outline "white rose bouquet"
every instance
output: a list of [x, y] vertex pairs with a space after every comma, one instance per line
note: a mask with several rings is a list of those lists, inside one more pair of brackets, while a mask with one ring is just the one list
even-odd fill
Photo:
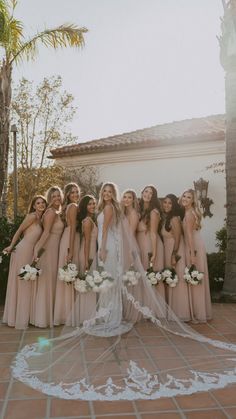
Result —
[[192, 266], [190, 268], [186, 267], [185, 269], [184, 278], [186, 282], [192, 285], [197, 285], [201, 283], [204, 277], [204, 273], [203, 272], [199, 272], [194, 265], [190, 265]]
[[170, 287], [176, 287], [177, 284], [179, 280], [175, 270], [174, 268], [166, 268], [161, 272], [162, 276], [162, 280]]
[[114, 279], [113, 279], [109, 273], [105, 271], [103, 262], [100, 261], [97, 270], [94, 270], [90, 272], [87, 272], [76, 280], [74, 284], [75, 289], [79, 292], [86, 292], [90, 291], [97, 292], [105, 292], [110, 288], [113, 286]]
[[139, 272], [135, 271], [133, 266], [131, 266], [128, 271], [125, 272], [122, 277], [122, 280], [126, 286], [132, 286], [137, 285], [139, 280], [141, 276], [141, 274]]
[[73, 263], [68, 263], [61, 268], [59, 268], [58, 273], [58, 280], [64, 281], [68, 285], [73, 283], [76, 279], [78, 276], [78, 271], [77, 266]]
[[40, 257], [44, 251], [43, 247], [40, 251], [39, 251], [37, 260], [34, 260], [32, 264], [31, 265], [29, 264], [24, 265], [20, 270], [20, 272], [18, 275], [19, 279], [27, 281], [29, 280], [34, 281], [41, 275], [42, 271], [42, 270], [37, 267], [37, 263]]
[[153, 269], [153, 263], [151, 262], [150, 261], [152, 254], [153, 253], [148, 253], [149, 261], [149, 267], [146, 272], [146, 276], [149, 282], [154, 286], [154, 285], [158, 285], [162, 280], [162, 276], [161, 272], [155, 272]]

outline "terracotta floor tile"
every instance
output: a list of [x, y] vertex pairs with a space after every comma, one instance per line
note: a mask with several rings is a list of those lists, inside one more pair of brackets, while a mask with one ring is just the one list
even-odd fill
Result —
[[208, 392], [200, 392], [202, 393], [198, 393], [186, 396], [180, 396], [176, 397], [176, 400], [181, 409], [194, 409], [199, 408], [214, 407], [218, 405]]
[[13, 342], [5, 343], [7, 342], [2, 342], [0, 345], [0, 353], [14, 353], [18, 351], [19, 347], [19, 343], [17, 342]]
[[86, 416], [90, 415], [89, 403], [84, 401], [68, 400], [52, 399], [51, 404], [50, 417], [61, 417], [65, 418], [69, 416]]
[[148, 412], [163, 411], [168, 410], [168, 411], [172, 410], [176, 410], [176, 406], [171, 398], [160, 398], [162, 399], [152, 400], [141, 400], [135, 401], [135, 404], [139, 412]]
[[[121, 414], [123, 415], [116, 414], [118, 415], [114, 414], [112, 416], [108, 415], [104, 416], [102, 415], [101, 417], [100, 415], [96, 416], [96, 419], [135, 419], [137, 418], [136, 414], [135, 416], [131, 414], [132, 415]], [[159, 419], [159, 417], [157, 418]]]
[[[102, 414], [129, 413], [134, 413], [134, 408], [131, 401], [119, 401], [105, 402], [94, 401], [93, 404], [94, 410], [96, 415]], [[123, 419], [123, 415], [122, 418]]]
[[211, 409], [209, 410], [198, 410], [191, 412], [184, 412], [186, 418], [189, 419], [226, 419], [227, 417], [223, 412], [223, 411], [216, 409]]
[[220, 403], [223, 406], [233, 406], [235, 405], [236, 397], [236, 385], [228, 387], [225, 387], [227, 388], [212, 391], [212, 393]]
[[7, 365], [11, 366], [10, 365], [14, 358], [16, 354], [17, 353], [10, 354], [11, 353], [7, 354], [0, 354], [0, 365], [1, 367], [5, 367]]
[[19, 400], [15, 401], [9, 401], [7, 407], [6, 413], [4, 419], [44, 419], [46, 415], [46, 400]]
[[7, 390], [9, 385], [9, 382], [2, 382], [4, 383], [0, 383], [0, 399], [3, 400], [4, 400], [6, 393]]
[[0, 333], [0, 342], [19, 342], [21, 338], [21, 333], [17, 332], [18, 333]]
[[[161, 413], [157, 412], [159, 413], [152, 413], [142, 414], [141, 417], [143, 419], [180, 419], [181, 417], [181, 415], [180, 414], [176, 412], [177, 413], [171, 412], [165, 412]], [[211, 419], [213, 419], [212, 417]]]
[[231, 408], [226, 408], [225, 410], [231, 419], [236, 419], [236, 406]]
[[5, 381], [10, 379], [10, 368], [7, 366], [3, 367], [0, 367], [0, 381]]
[[16, 381], [15, 381], [12, 386], [9, 397], [9, 399], [28, 399], [26, 398], [35, 399], [42, 399], [47, 397], [46, 395], [40, 392], [35, 390], [28, 386], [27, 386], [20, 382]]

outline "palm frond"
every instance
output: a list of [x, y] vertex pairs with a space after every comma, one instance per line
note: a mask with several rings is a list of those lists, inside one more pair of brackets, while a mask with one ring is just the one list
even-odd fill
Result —
[[10, 65], [13, 61], [17, 61], [23, 58], [32, 59], [36, 56], [38, 46], [40, 43], [49, 48], [56, 49], [66, 47], [74, 47], [79, 48], [84, 46], [84, 34], [88, 31], [85, 27], [80, 28], [73, 24], [65, 24], [52, 29], [47, 29], [41, 32], [37, 33], [34, 37], [27, 41], [21, 44], [18, 50], [14, 55], [10, 63]]
[[10, 15], [8, 7], [8, 5], [5, 0], [0, 0], [0, 45], [4, 47], [7, 37], [6, 30], [10, 19]]

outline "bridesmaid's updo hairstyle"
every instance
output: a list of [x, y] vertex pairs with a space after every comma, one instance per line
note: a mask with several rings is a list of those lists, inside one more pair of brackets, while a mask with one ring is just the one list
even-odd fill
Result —
[[194, 213], [196, 222], [197, 230], [201, 229], [201, 224], [202, 214], [200, 209], [199, 204], [195, 190], [191, 189], [186, 189], [188, 190], [185, 190], [179, 200], [180, 205], [181, 205], [183, 196], [186, 193], [188, 193], [192, 195], [192, 200], [193, 200], [192, 204], [193, 212]]
[[[90, 195], [86, 195], [80, 200], [78, 208], [77, 229], [82, 236], [82, 224], [83, 220], [87, 217], [87, 207], [90, 201], [90, 200], [94, 200], [96, 203], [96, 199], [94, 196]], [[95, 222], [95, 214], [94, 217], [91, 217], [94, 222]]]
[[121, 210], [120, 205], [118, 200], [119, 198], [119, 194], [117, 185], [112, 182], [107, 182], [102, 185], [99, 195], [98, 208], [98, 212], [102, 212], [105, 206], [104, 200], [103, 199], [103, 195], [104, 189], [108, 186], [111, 188], [112, 192], [112, 205], [114, 209], [115, 213], [116, 222], [117, 224], [120, 219], [121, 215]]
[[121, 205], [121, 209], [124, 215], [125, 213], [126, 215], [126, 209], [122, 203], [122, 200], [125, 194], [131, 194], [133, 198], [133, 205], [132, 205], [134, 209], [138, 212], [139, 212], [139, 206], [138, 199], [136, 193], [133, 189], [129, 189], [125, 190], [122, 194]]
[[62, 203], [63, 201], [63, 193], [60, 187], [56, 186], [53, 186], [49, 188], [46, 193], [46, 197], [47, 203], [49, 207], [51, 206], [52, 196], [54, 192], [59, 192], [61, 199]]
[[[140, 220], [144, 220], [147, 226], [149, 226], [150, 222], [150, 214], [153, 209], [157, 209], [161, 215], [161, 206], [160, 202], [158, 198], [157, 189], [152, 185], [148, 185], [144, 187], [141, 193], [141, 198], [139, 203], [140, 209]], [[145, 209], [144, 206], [144, 201], [142, 197], [143, 193], [147, 188], [150, 188], [152, 191], [152, 196], [149, 205], [149, 207]]]
[[67, 206], [71, 203], [70, 198], [69, 199], [70, 193], [71, 193], [73, 188], [76, 188], [78, 191], [79, 197], [80, 195], [80, 190], [79, 186], [75, 183], [73, 182], [71, 182], [66, 185], [65, 184], [64, 191], [64, 197], [62, 205], [62, 218], [65, 223], [65, 215]]
[[34, 207], [35, 204], [38, 199], [42, 199], [44, 202], [47, 208], [47, 203], [46, 198], [42, 195], [37, 195], [33, 197], [29, 206], [28, 211], [29, 214], [34, 212], [36, 211]]
[[176, 216], [181, 218], [182, 220], [183, 216], [183, 211], [179, 203], [178, 202], [178, 198], [173, 194], [167, 194], [163, 200], [163, 201], [168, 198], [171, 201], [172, 205], [172, 209], [165, 217], [164, 212], [162, 213], [160, 229], [161, 231], [161, 228], [164, 224], [166, 232], [167, 231], [170, 232], [171, 228], [171, 227], [170, 223], [172, 218]]

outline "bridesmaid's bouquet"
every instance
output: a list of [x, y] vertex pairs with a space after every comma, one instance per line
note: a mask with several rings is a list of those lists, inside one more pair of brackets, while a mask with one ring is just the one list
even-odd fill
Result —
[[154, 286], [154, 285], [158, 285], [162, 280], [162, 276], [161, 272], [157, 272], [153, 270], [153, 264], [150, 260], [152, 256], [152, 253], [148, 253], [149, 263], [149, 267], [146, 272], [146, 276], [149, 282]]
[[176, 287], [177, 284], [179, 280], [175, 270], [174, 268], [166, 268], [161, 272], [162, 276], [162, 280], [170, 287]]
[[18, 275], [19, 279], [28, 281], [29, 280], [34, 281], [41, 275], [42, 271], [41, 269], [40, 269], [36, 266], [40, 257], [44, 251], [44, 248], [43, 248], [39, 251], [37, 260], [34, 260], [32, 264], [31, 265], [27, 264], [23, 266], [20, 270], [20, 272]]
[[100, 261], [97, 270], [94, 270], [90, 272], [85, 272], [85, 274], [81, 277], [80, 277], [76, 280], [74, 285], [75, 289], [79, 292], [85, 292], [92, 291], [97, 293], [101, 292], [105, 292], [109, 289], [114, 285], [114, 280], [109, 273], [105, 271], [103, 262]]
[[123, 274], [122, 279], [125, 285], [128, 286], [132, 286], [137, 285], [139, 280], [142, 274], [136, 271], [135, 271], [133, 266], [131, 266], [128, 271], [127, 271]]
[[30, 280], [34, 281], [35, 280], [40, 276], [42, 272], [41, 269], [37, 268], [36, 266], [36, 262], [33, 262], [31, 265], [27, 264], [20, 269], [20, 271], [19, 276], [18, 274], [19, 279], [27, 281]]
[[67, 285], [71, 284], [75, 281], [78, 276], [78, 270], [75, 264], [73, 263], [68, 263], [61, 268], [59, 268], [58, 273], [58, 279], [65, 282]]
[[203, 272], [199, 272], [196, 268], [195, 265], [191, 265], [191, 267], [190, 268], [186, 267], [185, 269], [184, 278], [187, 283], [191, 285], [197, 285], [201, 283], [204, 277], [204, 273]]

